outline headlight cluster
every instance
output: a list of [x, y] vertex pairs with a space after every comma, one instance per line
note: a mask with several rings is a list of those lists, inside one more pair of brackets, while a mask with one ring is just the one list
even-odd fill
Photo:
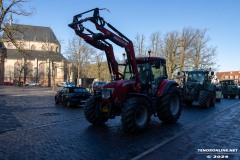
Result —
[[114, 90], [114, 88], [103, 88], [102, 91], [102, 98], [106, 99], [110, 98]]

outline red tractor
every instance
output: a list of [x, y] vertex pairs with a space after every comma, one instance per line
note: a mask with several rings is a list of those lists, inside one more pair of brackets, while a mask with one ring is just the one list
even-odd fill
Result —
[[[181, 97], [177, 82], [168, 79], [166, 68], [166, 61], [164, 58], [156, 57], [150, 57], [150, 51], [149, 56], [136, 58], [134, 50], [133, 43], [125, 36], [110, 24], [105, 21], [99, 14], [99, 8], [94, 9], [90, 10], [74, 16], [73, 21], [69, 26], [74, 30], [76, 34], [82, 38], [89, 44], [96, 48], [105, 52], [106, 54], [110, 74], [113, 78], [111, 82], [105, 85], [100, 92], [96, 92], [85, 104], [84, 111], [86, 118], [89, 122], [95, 125], [103, 125], [108, 119], [112, 119], [116, 116], [121, 116], [121, 120], [124, 130], [131, 133], [137, 133], [142, 131], [147, 128], [152, 115], [158, 116], [161, 121], [174, 123], [178, 120], [181, 114]], [[124, 73], [120, 73], [119, 69], [119, 65], [115, 58], [112, 45], [109, 43], [112, 42], [121, 47], [125, 48], [126, 56], [126, 61], [124, 65]], [[93, 23], [95, 28], [101, 33], [96, 33], [82, 25], [88, 22]], [[82, 18], [82, 15], [93, 12], [93, 16]]]

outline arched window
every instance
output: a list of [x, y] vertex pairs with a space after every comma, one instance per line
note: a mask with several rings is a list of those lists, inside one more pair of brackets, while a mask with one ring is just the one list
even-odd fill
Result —
[[10, 43], [8, 43], [7, 48], [9, 49], [13, 49], [13, 45]]
[[26, 44], [23, 43], [23, 42], [19, 42], [21, 43], [19, 44], [21, 49], [25, 49], [26, 48]]
[[59, 47], [56, 47], [55, 51], [58, 52], [59, 52]]
[[32, 62], [28, 62], [26, 66], [26, 77], [29, 78], [30, 81], [32, 81], [33, 75], [33, 66]]
[[42, 50], [46, 51], [47, 49], [47, 48], [45, 44], [42, 46]]
[[36, 46], [34, 45], [32, 45], [31, 48], [31, 50], [36, 50]]
[[[22, 73], [23, 68], [22, 67], [21, 65], [18, 61], [14, 63], [14, 78], [19, 78], [20, 74], [21, 73]], [[23, 75], [21, 75], [21, 76], [22, 76]]]
[[54, 46], [51, 46], [51, 51], [54, 51]]
[[45, 83], [44, 82], [45, 68], [45, 63], [40, 63], [39, 66], [39, 75], [38, 76], [40, 85], [41, 84]]
[[56, 79], [57, 75], [57, 66], [55, 62], [54, 64], [54, 76]]

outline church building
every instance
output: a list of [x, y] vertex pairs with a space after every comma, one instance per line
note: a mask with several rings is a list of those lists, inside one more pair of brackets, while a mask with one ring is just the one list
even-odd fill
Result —
[[0, 83], [7, 82], [11, 82], [17, 84], [20, 82], [24, 83], [29, 82], [36, 82], [43, 86], [49, 86], [60, 83], [66, 80], [67, 75], [66, 71], [66, 67], [67, 61], [61, 53], [61, 46], [59, 42], [54, 33], [50, 27], [34, 26], [28, 25], [12, 24], [8, 24], [13, 38], [15, 42], [15, 46], [9, 39], [9, 36], [5, 33], [3, 33], [2, 40], [0, 47]]

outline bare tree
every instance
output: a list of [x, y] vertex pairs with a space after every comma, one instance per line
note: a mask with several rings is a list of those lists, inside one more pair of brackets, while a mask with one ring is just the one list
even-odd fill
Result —
[[68, 43], [67, 50], [68, 58], [71, 63], [76, 67], [77, 73], [77, 86], [79, 82], [78, 80], [82, 77], [85, 77], [85, 68], [88, 63], [90, 60], [92, 55], [94, 55], [95, 51], [92, 47], [85, 42], [82, 38], [76, 36], [72, 38], [71, 38]]
[[184, 70], [188, 70], [191, 63], [189, 60], [189, 57], [191, 57], [192, 51], [192, 44], [198, 34], [199, 30], [188, 27], [189, 28], [183, 28], [182, 31], [180, 39], [179, 37], [179, 42], [180, 52], [179, 50], [180, 56], [180, 69], [179, 67], [180, 72]]
[[158, 32], [153, 32], [150, 36], [150, 41], [149, 48], [151, 49], [152, 53], [152, 55], [157, 57], [158, 56], [162, 56], [160, 55], [161, 51], [160, 49], [161, 43], [161, 36], [160, 32], [156, 31]]
[[216, 65], [215, 60], [216, 56], [216, 47], [209, 47], [208, 45], [209, 41], [209, 37], [206, 34], [207, 30], [205, 29], [201, 30], [199, 29], [189, 28], [185, 28], [180, 32], [176, 31], [165, 34], [162, 40], [161, 45], [161, 54], [166, 58], [167, 66], [167, 71], [170, 78], [173, 78], [174, 72], [179, 71], [188, 70], [204, 68], [204, 69], [208, 68], [212, 68]]
[[141, 35], [137, 34], [135, 38], [134, 44], [134, 48], [136, 56], [146, 56], [146, 40], [144, 35], [143, 34]]
[[192, 50], [191, 55], [188, 60], [192, 63], [189, 63], [189, 66], [193, 69], [201, 69], [199, 68], [205, 69], [214, 68], [214, 67], [216, 63], [215, 59], [217, 54], [216, 49], [216, 47], [210, 46], [208, 46], [208, 44], [210, 40], [210, 38], [206, 35], [207, 29], [202, 29], [204, 30], [197, 30], [197, 34], [194, 39], [191, 46], [192, 46]]
[[33, 12], [33, 8], [29, 6], [25, 5], [30, 1], [28, 0], [0, 0], [0, 10], [1, 8], [0, 17], [0, 32], [1, 36], [3, 31], [4, 32], [11, 42], [19, 49], [21, 49], [19, 45], [15, 40], [13, 35], [11, 31], [11, 28], [8, 24], [9, 20], [11, 20], [12, 15], [16, 15], [27, 16], [31, 15]]
[[176, 72], [177, 69], [179, 69], [179, 59], [178, 55], [177, 50], [179, 43], [179, 33], [177, 31], [173, 31], [164, 35], [160, 49], [161, 49], [161, 53], [166, 59], [166, 64], [168, 76], [171, 78], [173, 78], [173, 73]]
[[104, 77], [101, 76], [101, 73], [107, 68], [103, 68], [104, 63], [103, 59], [104, 61], [104, 54], [105, 56], [104, 52], [99, 52], [101, 53], [96, 53], [96, 57], [95, 55], [94, 60], [96, 62], [97, 68], [97, 76], [99, 80], [103, 81]]

